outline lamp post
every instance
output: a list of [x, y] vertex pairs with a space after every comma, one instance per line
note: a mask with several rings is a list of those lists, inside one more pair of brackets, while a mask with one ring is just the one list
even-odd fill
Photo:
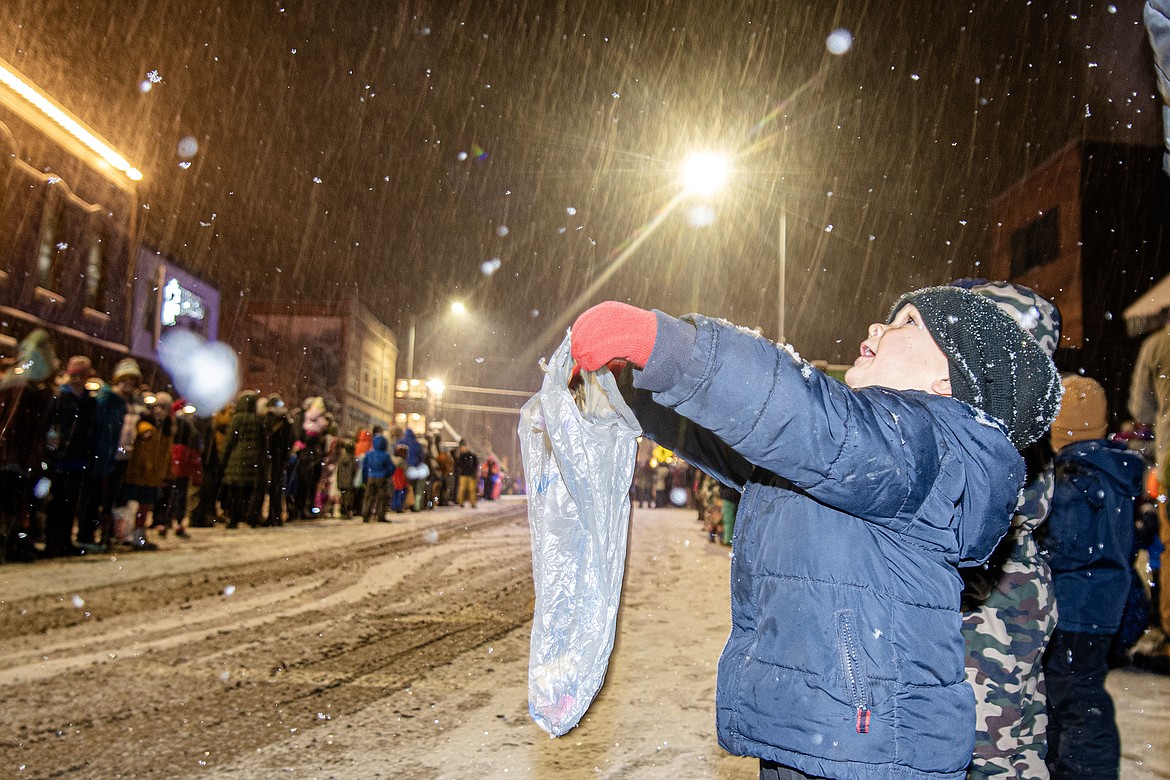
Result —
[[779, 222], [779, 246], [778, 257], [779, 261], [778, 280], [778, 343], [786, 343], [785, 328], [786, 254], [787, 224], [786, 204], [782, 202], [780, 207]]
[[[719, 152], [696, 152], [685, 159], [681, 166], [680, 177], [684, 194], [707, 200], [724, 187], [729, 173], [729, 162], [727, 157]], [[697, 311], [699, 304], [699, 273], [693, 273], [691, 309]]]
[[[409, 321], [407, 362], [406, 379], [414, 379], [414, 359], [416, 332], [416, 319], [415, 315], [411, 315]], [[450, 305], [450, 312], [458, 316], [464, 316], [467, 312], [466, 305], [461, 301], [455, 300]]]
[[414, 374], [413, 368], [414, 364], [414, 351], [416, 331], [416, 318], [411, 314], [409, 322], [408, 343], [406, 379], [413, 378]]
[[[690, 155], [681, 165], [680, 177], [684, 193], [704, 199], [708, 199], [718, 192], [726, 183], [730, 170], [729, 160], [726, 156], [712, 152], [701, 152]], [[778, 230], [778, 260], [777, 299], [778, 317], [777, 330], [778, 342], [786, 343], [786, 277], [787, 255], [787, 206], [785, 201], [781, 200], [779, 211]], [[692, 291], [692, 310], [698, 306], [698, 283], [697, 276]]]

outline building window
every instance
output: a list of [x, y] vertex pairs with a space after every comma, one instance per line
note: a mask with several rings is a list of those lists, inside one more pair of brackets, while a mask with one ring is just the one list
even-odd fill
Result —
[[97, 311], [106, 312], [106, 290], [107, 260], [106, 243], [103, 237], [98, 233], [93, 233], [90, 239], [88, 250], [86, 254], [85, 281], [85, 306]]
[[1057, 259], [1060, 253], [1059, 226], [1059, 208], [1054, 208], [1046, 212], [1030, 223], [1014, 231], [1011, 238], [1011, 276], [1015, 278], [1032, 269]]
[[353, 393], [358, 393], [360, 389], [359, 385], [360, 373], [360, 352], [362, 345], [362, 335], [360, 330], [355, 328], [348, 337], [345, 349], [345, 358], [347, 366], [346, 372], [346, 381], [348, 390]]
[[51, 290], [58, 290], [61, 279], [63, 260], [67, 245], [63, 238], [61, 227], [61, 215], [57, 198], [49, 197], [46, 201], [43, 212], [36, 270], [36, 281], [40, 287]]

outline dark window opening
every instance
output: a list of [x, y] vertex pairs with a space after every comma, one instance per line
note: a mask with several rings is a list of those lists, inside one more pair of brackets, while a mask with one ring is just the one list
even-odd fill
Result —
[[1030, 223], [1014, 231], [1011, 238], [1011, 277], [1017, 277], [1029, 270], [1057, 259], [1060, 253], [1059, 226], [1059, 208], [1052, 208]]
[[61, 228], [61, 215], [55, 198], [48, 198], [43, 213], [37, 258], [36, 273], [37, 284], [43, 288], [56, 291], [60, 285], [64, 255], [67, 248]]
[[100, 234], [94, 234], [91, 238], [86, 256], [85, 279], [85, 306], [98, 311], [106, 311], [106, 291], [107, 261], [106, 242]]

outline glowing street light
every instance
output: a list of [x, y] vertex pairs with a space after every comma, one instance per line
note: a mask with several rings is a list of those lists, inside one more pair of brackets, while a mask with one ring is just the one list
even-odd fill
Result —
[[682, 182], [686, 192], [703, 197], [709, 197], [722, 188], [728, 178], [729, 170], [729, 161], [725, 156], [714, 152], [700, 152], [691, 155], [682, 163], [681, 174]]
[[[414, 359], [416, 332], [416, 317], [412, 315], [409, 321], [407, 365], [407, 378], [414, 379]], [[467, 315], [468, 311], [466, 305], [461, 301], [455, 300], [450, 305], [450, 312], [455, 315], [461, 317]]]
[[[686, 158], [681, 167], [681, 177], [684, 194], [707, 198], [712, 196], [725, 185], [729, 175], [730, 163], [727, 157], [719, 153], [707, 151], [695, 153]], [[786, 314], [785, 309], [787, 235], [787, 206], [782, 202], [779, 209], [778, 280], [778, 342], [786, 342], [785, 325]], [[698, 307], [698, 290], [697, 281], [692, 294], [692, 307]]]

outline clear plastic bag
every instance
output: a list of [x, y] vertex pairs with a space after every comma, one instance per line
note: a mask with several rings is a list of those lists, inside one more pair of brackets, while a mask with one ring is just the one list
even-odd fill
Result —
[[541, 390], [522, 409], [519, 430], [528, 494], [528, 510], [532, 543], [533, 574], [536, 598], [529, 661], [529, 712], [534, 721], [553, 737], [563, 735], [578, 723], [602, 686], [613, 646], [624, 569], [630, 513], [629, 493], [632, 483], [640, 427], [621, 396], [615, 379], [607, 369], [583, 373], [584, 391], [581, 403], [567, 387], [571, 376], [570, 335], [566, 337], [549, 362], [541, 365], [546, 373]]

